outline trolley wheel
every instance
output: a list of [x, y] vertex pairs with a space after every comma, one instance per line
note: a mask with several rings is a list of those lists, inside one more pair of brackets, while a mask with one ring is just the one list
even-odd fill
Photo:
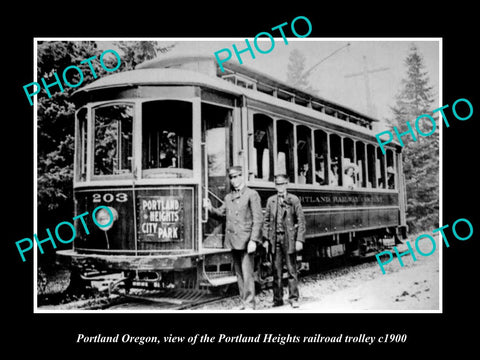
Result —
[[90, 290], [90, 282], [85, 280], [81, 278], [80, 274], [80, 270], [77, 268], [71, 269], [70, 282], [68, 286], [65, 291], [65, 293], [73, 295], [77, 295], [84, 294]]

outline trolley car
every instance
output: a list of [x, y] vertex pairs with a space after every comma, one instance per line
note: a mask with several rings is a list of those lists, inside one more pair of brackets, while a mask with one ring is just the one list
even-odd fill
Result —
[[[323, 259], [341, 256], [367, 256], [389, 246], [406, 234], [405, 199], [401, 147], [394, 143], [387, 145], [386, 156], [382, 154], [372, 131], [373, 118], [291, 86], [245, 66], [231, 62], [224, 64], [225, 72], [221, 72], [214, 58], [207, 56], [170, 56], [142, 63], [137, 69], [104, 77], [80, 89], [73, 95], [76, 104], [74, 182], [75, 214], [90, 212], [99, 205], [107, 206], [115, 218], [111, 226], [102, 229], [89, 223], [90, 234], [85, 234], [80, 223], [72, 249], [59, 251], [58, 255], [69, 261], [85, 280], [93, 280], [120, 272], [125, 285], [164, 288], [218, 286], [235, 282], [230, 252], [223, 247], [224, 223], [210, 217], [202, 205], [205, 198], [210, 198], [214, 206], [218, 206], [229, 189], [226, 171], [231, 165], [242, 165], [247, 185], [259, 192], [264, 207], [268, 197], [275, 192], [273, 177], [275, 173], [287, 173], [290, 179], [289, 191], [300, 197], [306, 217], [306, 242], [303, 252], [303, 263], [313, 266]], [[106, 216], [99, 210], [97, 216]]]

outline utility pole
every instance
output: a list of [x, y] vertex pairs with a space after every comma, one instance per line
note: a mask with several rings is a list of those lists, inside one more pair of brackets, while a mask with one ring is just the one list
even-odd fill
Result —
[[367, 110], [370, 116], [375, 117], [376, 115], [376, 109], [372, 101], [371, 88], [370, 89], [369, 74], [370, 74], [382, 71], [389, 70], [389, 67], [384, 67], [370, 70], [368, 69], [367, 60], [366, 56], [363, 56], [363, 71], [346, 75], [345, 74], [345, 78], [349, 78], [362, 75], [364, 77], [365, 89], [367, 108]]

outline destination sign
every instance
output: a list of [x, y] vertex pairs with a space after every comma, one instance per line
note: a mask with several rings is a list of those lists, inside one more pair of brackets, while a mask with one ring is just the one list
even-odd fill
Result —
[[166, 242], [167, 241], [183, 241], [184, 207], [183, 198], [179, 196], [142, 196], [139, 200], [139, 221], [138, 228], [139, 240], [158, 241]]

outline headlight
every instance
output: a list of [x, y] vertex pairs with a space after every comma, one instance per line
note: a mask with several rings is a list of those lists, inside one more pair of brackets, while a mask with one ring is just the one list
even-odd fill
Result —
[[95, 224], [101, 229], [105, 231], [109, 230], [117, 219], [118, 215], [117, 211], [113, 208], [108, 206], [102, 206], [97, 207], [93, 212], [93, 219]]

